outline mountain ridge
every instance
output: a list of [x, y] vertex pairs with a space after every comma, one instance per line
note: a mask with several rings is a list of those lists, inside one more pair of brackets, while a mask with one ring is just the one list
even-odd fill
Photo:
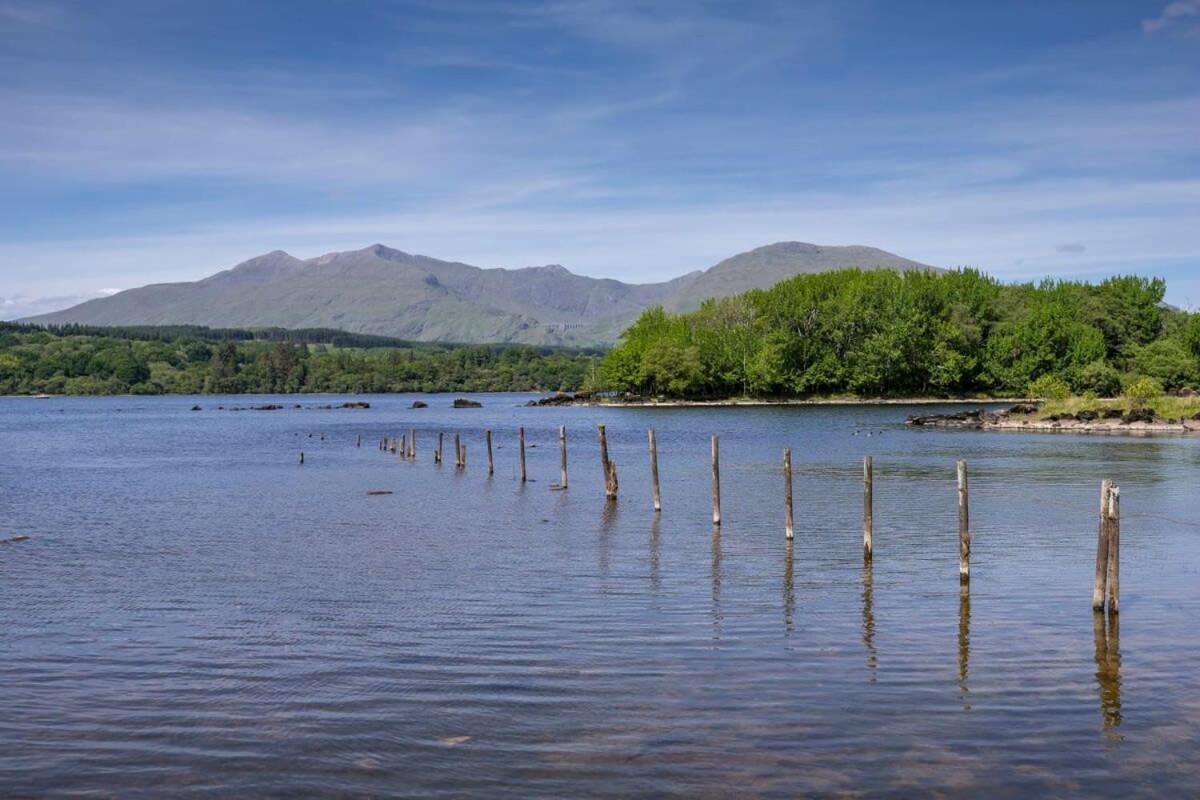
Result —
[[823, 246], [800, 242], [779, 242], [734, 255], [707, 269], [693, 271], [667, 281], [639, 284], [579, 275], [556, 263], [515, 269], [486, 268], [409, 253], [377, 243], [358, 250], [333, 252], [303, 260], [279, 249], [256, 256], [198, 281], [152, 284], [24, 320], [41, 324], [135, 325], [204, 325], [210, 327], [333, 328], [424, 341], [495, 342], [565, 345], [611, 344], [645, 308], [659, 304], [673, 311], [691, 310], [710, 297], [722, 297], [768, 286], [793, 275], [850, 267], [908, 270], [937, 269], [870, 246]]

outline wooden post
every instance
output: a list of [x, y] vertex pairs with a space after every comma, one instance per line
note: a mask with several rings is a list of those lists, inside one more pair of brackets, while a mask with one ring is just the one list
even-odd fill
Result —
[[416, 442], [415, 429], [410, 429], [408, 441], [408, 449], [407, 454], [410, 459], [415, 459], [416, 455]]
[[618, 490], [617, 476], [615, 466], [609, 458], [605, 425], [601, 424], [597, 426], [599, 440], [600, 454], [605, 485], [605, 495], [607, 499], [616, 499]]
[[969, 583], [970, 573], [970, 552], [971, 546], [969, 524], [969, 491], [967, 467], [967, 462], [960, 460], [957, 465], [958, 485], [959, 533], [959, 551], [960, 561], [959, 565], [960, 583]]
[[455, 460], [455, 467], [462, 467], [462, 449], [460, 437], [460, 434], [455, 433], [454, 438]]
[[1112, 486], [1109, 493], [1108, 508], [1108, 539], [1107, 584], [1108, 614], [1119, 614], [1119, 558], [1120, 536], [1120, 490], [1118, 486]]
[[488, 462], [488, 475], [491, 476], [494, 474], [494, 466], [492, 440], [492, 431], [488, 428], [486, 431], [486, 439]]
[[525, 444], [525, 432], [523, 427], [519, 427], [519, 453], [520, 479], [523, 484], [527, 479], [526, 467]]
[[299, 457], [299, 463], [300, 465], [304, 465], [305, 461], [305, 455], [303, 451], [301, 451]]
[[559, 431], [560, 455], [560, 479], [559, 488], [566, 490], [568, 486], [567, 453], [567, 445], [566, 430], [565, 426], [560, 426]]
[[408, 449], [407, 439], [405, 435], [401, 435], [398, 452], [399, 458], [402, 459], [406, 458]]
[[864, 559], [873, 559], [873, 459], [869, 455], [864, 457], [863, 470], [864, 505], [863, 514], [863, 535]]
[[793, 481], [792, 472], [791, 452], [790, 448], [784, 448], [783, 453], [784, 491], [785, 537], [789, 542], [794, 539]]
[[648, 437], [652, 486], [653, 504], [654, 509], [657, 513], [661, 511], [661, 499], [659, 478], [656, 433], [654, 429], [648, 430]]
[[720, 481], [719, 458], [719, 439], [717, 435], [712, 435], [711, 440], [712, 491], [712, 516], [714, 526], [719, 526], [721, 522]]
[[467, 448], [465, 444], [463, 444], [460, 451], [460, 467], [465, 469], [467, 465]]
[[362, 437], [361, 433], [357, 435], [356, 446], [356, 447], [361, 448], [362, 444]]
[[1093, 610], [1098, 612], [1104, 609], [1109, 547], [1109, 497], [1112, 487], [1112, 481], [1107, 479], [1102, 481], [1097, 551], [1092, 603]]

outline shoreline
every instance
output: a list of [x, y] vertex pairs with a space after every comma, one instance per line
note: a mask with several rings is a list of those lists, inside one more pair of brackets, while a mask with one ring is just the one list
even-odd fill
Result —
[[656, 408], [723, 407], [808, 406], [896, 406], [949, 405], [1009, 405], [1031, 401], [1025, 398], [949, 398], [824, 398], [685, 400], [603, 400], [564, 398], [560, 400], [552, 396], [537, 404], [544, 407], [570, 406], [616, 408]]

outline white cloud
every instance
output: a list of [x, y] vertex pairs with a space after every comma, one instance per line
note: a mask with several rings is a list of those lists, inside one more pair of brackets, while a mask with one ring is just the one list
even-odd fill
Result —
[[1143, 31], [1150, 34], [1160, 31], [1170, 25], [1192, 17], [1200, 16], [1200, 0], [1176, 0], [1165, 6], [1158, 16], [1143, 20], [1142, 25]]
[[52, 296], [29, 296], [21, 294], [17, 294], [6, 297], [0, 296], [0, 320], [15, 320], [50, 312], [73, 306], [102, 295], [99, 293]]

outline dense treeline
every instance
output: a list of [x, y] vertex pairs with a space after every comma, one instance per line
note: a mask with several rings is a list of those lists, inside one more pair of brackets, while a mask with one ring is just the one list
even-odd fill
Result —
[[860, 395], [950, 395], [977, 393], [1046, 395], [1069, 391], [1112, 397], [1140, 377], [1173, 391], [1200, 385], [1200, 316], [1163, 306], [1165, 283], [1158, 279], [1118, 276], [1097, 285], [1050, 280], [1035, 284], [1005, 285], [972, 269], [945, 273], [844, 270], [792, 278], [767, 289], [709, 302], [693, 313], [670, 314], [657, 307], [644, 313], [603, 361], [601, 375], [609, 389], [675, 397], [796, 396], [850, 393]]
[[373, 392], [431, 391], [545, 391], [578, 389], [592, 372], [593, 356], [589, 353], [514, 345], [478, 346], [405, 343], [401, 346], [381, 347], [374, 337], [362, 348], [343, 345], [358, 336], [330, 330], [324, 338], [318, 331], [218, 331], [184, 328], [42, 328], [0, 323], [0, 394], [143, 394]]
[[336, 329], [320, 328], [299, 329], [267, 328], [244, 329], [236, 328], [211, 328], [193, 325], [143, 326], [94, 326], [75, 324], [45, 326], [0, 321], [0, 332], [34, 332], [45, 331], [61, 336], [98, 336], [143, 341], [175, 341], [181, 339], [196, 339], [208, 342], [247, 341], [270, 342], [290, 342], [300, 344], [324, 344], [345, 348], [418, 348], [448, 350], [459, 346], [454, 344], [424, 343], [378, 335], [354, 333]]

